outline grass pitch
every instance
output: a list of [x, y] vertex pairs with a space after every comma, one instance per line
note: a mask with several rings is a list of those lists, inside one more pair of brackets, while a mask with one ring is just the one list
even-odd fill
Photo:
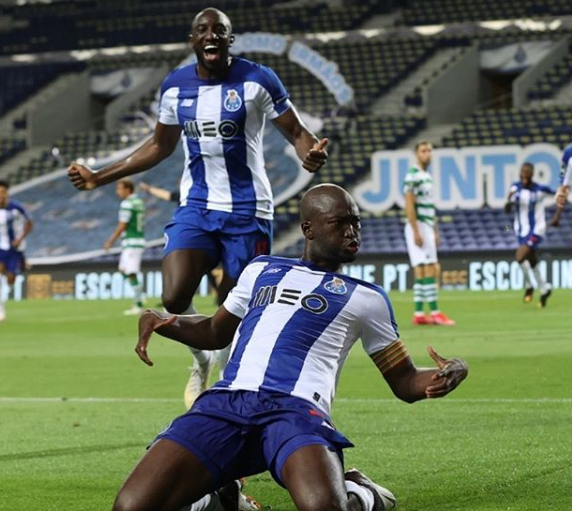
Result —
[[[424, 347], [431, 343], [442, 356], [461, 356], [469, 361], [470, 375], [461, 387], [445, 399], [408, 405], [397, 401], [359, 345], [354, 348], [343, 372], [333, 414], [337, 426], [357, 445], [346, 453], [346, 464], [358, 468], [396, 493], [400, 510], [481, 511], [567, 511], [571, 510], [572, 453], [571, 429], [572, 419], [572, 362], [571, 291], [556, 290], [545, 310], [521, 302], [521, 292], [441, 292], [442, 310], [458, 321], [458, 327], [411, 326], [411, 294], [392, 294], [400, 332], [418, 365], [431, 364]], [[136, 338], [136, 318], [121, 316], [128, 302], [29, 301], [7, 304], [8, 319], [0, 325], [0, 511], [109, 510], [119, 486], [144, 451], [146, 444], [173, 418], [183, 412], [182, 393], [191, 359], [186, 348], [156, 336], [149, 351], [156, 367], [148, 368], [133, 354]], [[276, 511], [294, 511], [287, 494], [265, 474], [250, 478], [247, 490]], [[196, 301], [200, 311], [213, 311], [211, 298]]]

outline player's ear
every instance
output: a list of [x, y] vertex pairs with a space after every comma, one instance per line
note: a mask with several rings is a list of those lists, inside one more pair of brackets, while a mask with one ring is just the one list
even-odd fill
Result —
[[235, 39], [235, 38], [234, 34], [231, 34], [229, 40], [229, 48], [234, 43]]
[[314, 235], [312, 227], [311, 221], [303, 221], [301, 225], [301, 229], [303, 234], [306, 239], [312, 240], [314, 239]]

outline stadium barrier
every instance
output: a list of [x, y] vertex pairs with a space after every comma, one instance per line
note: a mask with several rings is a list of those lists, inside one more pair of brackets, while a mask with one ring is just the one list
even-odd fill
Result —
[[[132, 298], [132, 289], [113, 263], [86, 264], [32, 268], [26, 275], [19, 275], [14, 286], [12, 298], [17, 301], [25, 299], [47, 299], [102, 300]], [[490, 252], [477, 254], [448, 255], [441, 258], [441, 288], [480, 291], [522, 290], [523, 282], [521, 269], [511, 253]], [[403, 292], [413, 287], [413, 273], [406, 256], [370, 256], [359, 258], [355, 263], [343, 266], [343, 273], [381, 286], [388, 292]], [[546, 280], [555, 289], [561, 288], [572, 289], [572, 259], [567, 251], [542, 253], [543, 259], [540, 263], [540, 270]], [[160, 262], [144, 264], [140, 277], [144, 284], [144, 292], [148, 300], [160, 300], [162, 281]], [[207, 277], [203, 277], [198, 293], [204, 297], [213, 292]]]

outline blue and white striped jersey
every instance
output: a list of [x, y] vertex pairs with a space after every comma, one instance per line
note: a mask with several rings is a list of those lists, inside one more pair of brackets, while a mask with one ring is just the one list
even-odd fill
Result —
[[[29, 217], [29, 216], [24, 207], [19, 202], [11, 200], [5, 208], [0, 208], [0, 250], [8, 250], [12, 247], [12, 243], [16, 238], [20, 236]], [[18, 250], [23, 251], [25, 248], [25, 240], [19, 245]]]
[[545, 200], [547, 196], [556, 194], [549, 186], [533, 183], [531, 189], [524, 188], [521, 182], [519, 181], [512, 184], [510, 190], [513, 194], [511, 200], [515, 206], [514, 229], [516, 235], [520, 237], [525, 237], [531, 234], [542, 236], [546, 233], [545, 204]]
[[271, 220], [273, 216], [273, 203], [270, 183], [266, 174], [263, 153], [263, 135], [265, 118], [275, 119], [291, 107], [287, 92], [276, 74], [268, 67], [240, 58], [234, 58], [225, 80], [203, 80], [198, 77], [196, 63], [175, 70], [165, 79], [161, 91], [159, 122], [168, 125], [180, 125], [183, 131], [181, 136], [185, 154], [185, 165], [180, 186], [181, 196], [181, 206], [192, 205], [204, 209], [209, 209], [241, 214]]
[[213, 388], [257, 391], [261, 389], [285, 393], [305, 399], [329, 413], [341, 369], [354, 342], [361, 337], [365, 351], [371, 355], [387, 347], [399, 338], [391, 304], [385, 292], [377, 286], [334, 272], [326, 272], [305, 261], [269, 256], [255, 258], [243, 271], [236, 286], [225, 301], [224, 306], [228, 311], [242, 319], [233, 341], [231, 356], [223, 377]]

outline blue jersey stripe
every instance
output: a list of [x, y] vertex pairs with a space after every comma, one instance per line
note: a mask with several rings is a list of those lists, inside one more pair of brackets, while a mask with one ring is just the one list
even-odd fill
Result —
[[[320, 313], [310, 311], [303, 307], [294, 314], [286, 324], [278, 337], [270, 358], [261, 388], [279, 389], [285, 392], [292, 392], [298, 380], [308, 353], [316, 341], [347, 304], [357, 285], [350, 281], [344, 281], [347, 289], [345, 294], [337, 294], [327, 291], [324, 286], [333, 279], [331, 274], [326, 274], [319, 285], [312, 293], [327, 300], [327, 309]], [[307, 303], [309, 307], [317, 310], [321, 302], [317, 297], [314, 302], [310, 299]]]
[[[194, 137], [186, 136], [183, 140], [187, 147], [187, 151], [190, 156], [189, 166], [186, 170], [190, 172], [192, 179], [192, 185], [187, 198], [197, 199], [201, 205], [207, 201], [208, 197], [208, 189], [206, 181], [206, 172], [199, 141]], [[184, 101], [188, 97], [198, 97], [198, 86], [188, 87], [183, 91], [179, 91], [179, 100], [177, 106], [177, 115], [179, 119], [184, 119], [188, 118], [195, 119], [198, 101], [196, 100], [187, 106]], [[183, 131], [188, 132], [191, 128], [183, 125]]]
[[256, 194], [254, 188], [251, 169], [247, 165], [247, 153], [245, 128], [246, 112], [244, 97], [244, 82], [227, 85], [222, 84], [221, 91], [221, 126], [226, 120], [229, 124], [229, 130], [233, 129], [232, 122], [237, 126], [237, 134], [231, 138], [223, 138], [223, 147], [225, 164], [228, 171], [232, 200], [233, 212], [253, 215], [256, 211]]
[[[217, 387], [228, 387], [233, 382], [237, 375], [246, 347], [250, 340], [255, 328], [260, 320], [263, 313], [270, 302], [264, 305], [255, 307], [249, 306], [249, 311], [243, 319], [239, 328], [239, 337], [235, 348], [224, 372], [223, 380], [216, 384]], [[259, 289], [263, 286], [275, 286], [287, 275], [288, 271], [264, 275], [264, 279], [258, 278], [251, 294], [251, 302], [257, 295]]]

